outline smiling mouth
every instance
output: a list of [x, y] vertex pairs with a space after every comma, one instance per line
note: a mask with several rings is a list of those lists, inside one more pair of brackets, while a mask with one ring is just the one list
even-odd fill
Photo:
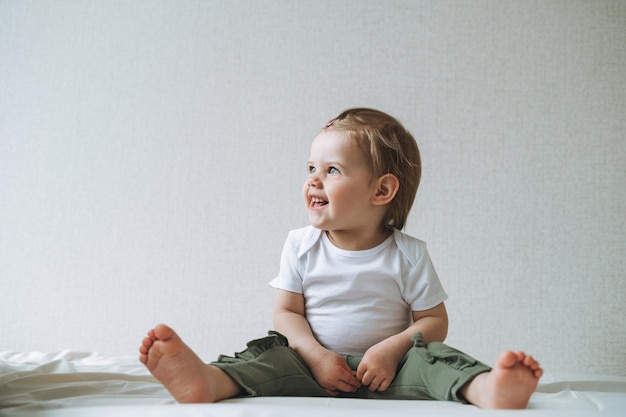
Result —
[[311, 209], [312, 208], [320, 208], [327, 205], [328, 203], [328, 201], [315, 197], [311, 197], [310, 202]]

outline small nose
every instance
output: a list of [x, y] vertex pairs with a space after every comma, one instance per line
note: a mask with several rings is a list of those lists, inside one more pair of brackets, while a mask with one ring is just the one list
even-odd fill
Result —
[[319, 186], [319, 180], [315, 174], [310, 174], [307, 180], [306, 185], [309, 187], [314, 187], [318, 188]]

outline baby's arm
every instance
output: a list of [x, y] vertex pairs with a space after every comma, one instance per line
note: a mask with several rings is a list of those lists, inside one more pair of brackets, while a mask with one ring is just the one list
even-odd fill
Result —
[[294, 293], [282, 290], [277, 290], [273, 316], [275, 329], [288, 338], [290, 347], [296, 351], [304, 360], [311, 370], [317, 382], [326, 390], [329, 395], [338, 395], [339, 391], [354, 392], [360, 385], [354, 373], [341, 356], [323, 347], [314, 337], [309, 324], [305, 316], [304, 298], [302, 294]]
[[406, 353], [413, 346], [412, 336], [419, 331], [422, 335], [425, 344], [436, 341], [443, 342], [447, 336], [448, 322], [447, 313], [443, 302], [433, 308], [423, 311], [413, 311], [413, 324], [403, 331], [382, 341], [368, 349], [357, 369], [357, 378], [362, 384], [369, 387], [370, 391], [383, 391], [387, 389], [394, 378], [399, 364]]

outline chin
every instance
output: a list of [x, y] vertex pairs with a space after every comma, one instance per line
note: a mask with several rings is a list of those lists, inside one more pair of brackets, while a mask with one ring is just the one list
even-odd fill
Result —
[[310, 216], [309, 218], [309, 222], [311, 226], [315, 228], [324, 230], [324, 223], [314, 219], [313, 220]]

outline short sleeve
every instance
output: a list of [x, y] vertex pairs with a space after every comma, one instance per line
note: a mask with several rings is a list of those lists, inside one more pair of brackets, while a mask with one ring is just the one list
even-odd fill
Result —
[[290, 233], [284, 245], [283, 250], [281, 255], [280, 268], [278, 276], [268, 283], [269, 285], [274, 288], [296, 293], [303, 293], [302, 275], [301, 274], [298, 267], [298, 258], [295, 243], [292, 238], [292, 233]]
[[422, 311], [427, 310], [436, 306], [447, 299], [447, 295], [439, 279], [427, 250], [424, 242], [415, 240], [412, 250], [416, 251], [415, 261], [409, 273], [405, 278], [403, 299], [410, 305], [412, 311]]

